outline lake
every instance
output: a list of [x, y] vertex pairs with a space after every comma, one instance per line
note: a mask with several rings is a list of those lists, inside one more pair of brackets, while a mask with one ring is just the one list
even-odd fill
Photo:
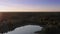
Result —
[[39, 31], [43, 28], [42, 27], [34, 25], [26, 25], [28, 26], [19, 27], [14, 30], [7, 33], [4, 34], [36, 34], [33, 32]]

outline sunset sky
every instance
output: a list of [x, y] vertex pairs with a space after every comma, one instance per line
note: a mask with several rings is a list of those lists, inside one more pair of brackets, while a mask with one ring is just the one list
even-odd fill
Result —
[[0, 11], [60, 11], [60, 0], [0, 0]]

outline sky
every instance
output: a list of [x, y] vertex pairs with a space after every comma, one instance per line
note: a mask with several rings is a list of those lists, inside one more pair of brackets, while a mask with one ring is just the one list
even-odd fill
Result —
[[60, 11], [60, 0], [0, 0], [0, 11]]
[[41, 31], [42, 27], [34, 25], [26, 25], [28, 26], [20, 27], [16, 28], [14, 31], [10, 31], [10, 32], [4, 34], [36, 34], [33, 32], [40, 31]]

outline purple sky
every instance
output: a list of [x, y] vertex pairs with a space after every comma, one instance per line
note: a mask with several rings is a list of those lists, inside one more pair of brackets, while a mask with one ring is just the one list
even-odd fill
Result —
[[22, 11], [31, 11], [29, 10], [34, 11], [60, 11], [60, 0], [0, 0], [0, 10], [4, 10], [8, 11], [12, 10], [15, 11], [13, 10]]

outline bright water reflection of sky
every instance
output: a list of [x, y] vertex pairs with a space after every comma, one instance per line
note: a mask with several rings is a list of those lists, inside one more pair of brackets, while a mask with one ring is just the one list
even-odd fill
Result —
[[39, 31], [43, 28], [39, 26], [29, 25], [27, 26], [17, 28], [13, 31], [6, 33], [4, 34], [34, 34], [34, 32]]

